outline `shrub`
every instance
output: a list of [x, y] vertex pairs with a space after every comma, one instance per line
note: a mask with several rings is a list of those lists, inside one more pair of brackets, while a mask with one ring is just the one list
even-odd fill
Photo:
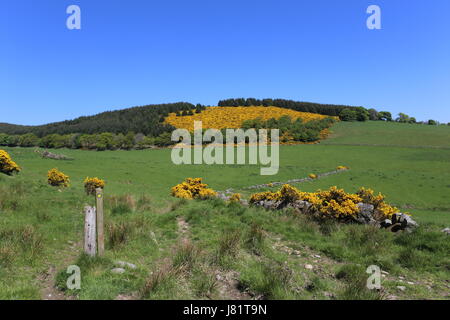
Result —
[[235, 262], [240, 250], [242, 235], [241, 231], [237, 229], [225, 230], [222, 234], [218, 240], [218, 244], [217, 248], [213, 254], [212, 258], [214, 263], [221, 266], [222, 268], [227, 269]]
[[94, 195], [96, 194], [96, 190], [97, 188], [101, 188], [103, 189], [105, 185], [105, 181], [96, 177], [92, 178], [88, 177], [84, 180], [84, 186], [85, 190], [88, 195]]
[[335, 169], [338, 170], [347, 170], [350, 168], [346, 166], [341, 166], [343, 165], [339, 166]]
[[175, 197], [187, 199], [202, 199], [213, 198], [218, 194], [214, 190], [210, 189], [207, 184], [202, 183], [202, 178], [186, 178], [184, 182], [175, 186], [171, 190], [171, 195]]
[[300, 200], [309, 201], [314, 209], [314, 213], [319, 217], [330, 217], [338, 219], [354, 219], [359, 212], [358, 203], [362, 202], [374, 205], [376, 212], [378, 218], [390, 218], [394, 213], [399, 212], [397, 208], [391, 206], [384, 202], [385, 197], [381, 193], [375, 197], [373, 190], [361, 188], [357, 194], [346, 193], [343, 189], [339, 189], [335, 186], [325, 191], [319, 190], [315, 193], [303, 192], [290, 185], [286, 184], [277, 192], [271, 192], [269, 191], [253, 194], [250, 199], [250, 203], [257, 203], [260, 201], [280, 201], [287, 204]]
[[177, 250], [174, 255], [173, 262], [173, 268], [187, 271], [191, 271], [197, 263], [200, 255], [200, 250], [190, 242], [186, 242], [181, 244], [181, 245]]
[[247, 248], [248, 249], [253, 253], [257, 255], [261, 255], [263, 252], [265, 248], [265, 241], [266, 235], [264, 231], [261, 226], [255, 223], [253, 223], [250, 228], [245, 237], [244, 243]]
[[315, 174], [312, 173], [307, 176], [311, 179], [317, 179], [318, 178], [316, 174]]
[[13, 161], [8, 153], [4, 150], [0, 150], [0, 172], [10, 175], [14, 173], [17, 173], [21, 171], [21, 168]]
[[109, 247], [113, 249], [127, 242], [134, 231], [135, 227], [133, 224], [129, 223], [121, 222], [117, 222], [119, 223], [111, 223], [107, 225], [108, 234], [107, 232]]
[[241, 194], [237, 193], [234, 193], [229, 199], [230, 202], [235, 202], [239, 203], [241, 200]]
[[59, 187], [68, 187], [70, 182], [69, 177], [62, 172], [55, 168], [49, 170], [47, 174], [48, 179], [47, 180], [49, 185]]
[[115, 196], [108, 197], [104, 199], [107, 201], [108, 205], [111, 209], [111, 214], [123, 214], [130, 213], [134, 211], [136, 207], [136, 202], [133, 196], [131, 195], [125, 195]]
[[380, 193], [375, 197], [373, 189], [366, 189], [363, 187], [356, 193], [361, 198], [363, 202], [373, 205], [376, 213], [382, 218], [391, 218], [393, 214], [400, 212], [396, 207], [391, 206], [385, 202], [385, 196]]
[[340, 120], [345, 121], [356, 121], [358, 116], [356, 110], [348, 108], [344, 109], [339, 113], [339, 116]]
[[177, 288], [177, 280], [179, 272], [171, 266], [167, 265], [160, 267], [154, 272], [152, 272], [146, 280], [144, 285], [140, 292], [141, 298], [148, 298], [160, 292], [170, 292], [176, 288]]

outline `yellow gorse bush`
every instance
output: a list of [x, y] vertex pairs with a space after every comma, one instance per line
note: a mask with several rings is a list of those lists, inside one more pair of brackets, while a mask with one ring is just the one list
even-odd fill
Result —
[[69, 177], [62, 172], [55, 168], [52, 169], [47, 172], [47, 178], [48, 184], [52, 186], [63, 187], [68, 187], [70, 182]]
[[358, 203], [365, 203], [372, 204], [374, 208], [382, 218], [389, 218], [399, 210], [384, 202], [385, 197], [382, 195], [374, 196], [372, 189], [361, 188], [356, 194], [346, 193], [343, 189], [339, 189], [335, 186], [325, 191], [319, 190], [313, 193], [307, 192], [303, 192], [290, 185], [286, 184], [279, 191], [273, 192], [269, 191], [253, 194], [250, 199], [250, 203], [256, 203], [260, 201], [282, 201], [288, 203], [300, 200], [308, 201], [318, 214], [327, 217], [333, 217], [339, 219], [355, 217], [359, 213]]
[[175, 197], [187, 199], [205, 199], [214, 197], [218, 194], [214, 190], [210, 189], [206, 183], [202, 183], [202, 178], [186, 178], [185, 181], [171, 188], [171, 195]]
[[350, 168], [346, 166], [341, 166], [343, 165], [339, 166], [335, 169], [338, 170], [347, 170]]
[[105, 185], [105, 181], [96, 177], [92, 178], [88, 177], [84, 180], [84, 186], [85, 190], [88, 195], [94, 195], [96, 194], [96, 190], [97, 188], [101, 188], [103, 189]]
[[0, 172], [10, 175], [10, 174], [17, 173], [21, 171], [21, 168], [14, 162], [9, 154], [4, 150], [0, 150]]
[[240, 202], [241, 200], [241, 194], [237, 193], [234, 193], [229, 199], [230, 202]]
[[307, 176], [311, 179], [317, 179], [317, 175], [312, 173]]
[[297, 111], [289, 109], [276, 107], [256, 107], [209, 107], [200, 113], [188, 116], [176, 116], [176, 113], [170, 113], [168, 117], [166, 117], [165, 122], [172, 125], [177, 128], [183, 128], [193, 132], [194, 128], [194, 121], [202, 121], [202, 125], [204, 129], [214, 128], [215, 129], [240, 128], [242, 124], [245, 120], [252, 120], [260, 117], [263, 120], [268, 120], [272, 118], [278, 119], [283, 116], [289, 116], [293, 119], [301, 118], [305, 122], [313, 120], [320, 120], [328, 117], [328, 116], [317, 114]]
[[384, 217], [391, 218], [392, 215], [399, 212], [398, 208], [389, 205], [389, 204], [385, 203], [385, 197], [384, 195], [380, 193], [377, 195], [375, 195], [373, 190], [371, 189], [365, 189], [363, 186], [358, 192], [357, 194], [363, 199], [363, 202], [368, 203], [373, 205], [380, 215]]

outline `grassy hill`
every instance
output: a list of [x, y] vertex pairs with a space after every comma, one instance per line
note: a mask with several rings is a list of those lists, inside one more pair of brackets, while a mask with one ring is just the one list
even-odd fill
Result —
[[[339, 123], [333, 127], [333, 137], [316, 145], [280, 146], [280, 172], [274, 176], [259, 176], [259, 166], [243, 165], [175, 165], [170, 161], [170, 149], [95, 152], [64, 149], [59, 151], [75, 159], [71, 161], [44, 160], [28, 148], [5, 148], [24, 170], [17, 176], [0, 176], [0, 298], [47, 298], [50, 293], [54, 298], [63, 299], [72, 296], [82, 299], [239, 299], [256, 297], [270, 299], [448, 299], [449, 259], [450, 239], [439, 230], [450, 226], [450, 204], [448, 198], [450, 187], [450, 130], [446, 127], [411, 125], [377, 122], [360, 123]], [[390, 203], [411, 214], [421, 225], [415, 233], [395, 234], [361, 225], [324, 224], [287, 212], [272, 212], [257, 208], [247, 208], [217, 200], [203, 201], [174, 199], [169, 195], [170, 187], [189, 177], [202, 177], [215, 191], [231, 188], [247, 197], [251, 194], [247, 186], [305, 177], [310, 173], [321, 173], [333, 170], [339, 165], [350, 166], [349, 171], [294, 185], [299, 189], [309, 191], [336, 185], [352, 192], [363, 186], [382, 192]], [[83, 206], [95, 200], [84, 194], [82, 182], [86, 176], [97, 176], [106, 179], [105, 197], [107, 248], [105, 258], [90, 259], [82, 254]], [[389, 273], [382, 280], [383, 289], [380, 293], [365, 289], [365, 268], [373, 263]], [[54, 286], [64, 287], [66, 266], [76, 263], [82, 270], [82, 290], [64, 292]], [[54, 166], [70, 176], [72, 186], [61, 191], [46, 184], [46, 172]], [[117, 275], [111, 272], [117, 260], [133, 263], [138, 267]]]
[[404, 123], [375, 121], [367, 122], [340, 122], [333, 126], [332, 133], [327, 141], [323, 141], [323, 144], [345, 145], [397, 146], [399, 147], [450, 148], [450, 126], [446, 125], [433, 126], [429, 125], [408, 124]]

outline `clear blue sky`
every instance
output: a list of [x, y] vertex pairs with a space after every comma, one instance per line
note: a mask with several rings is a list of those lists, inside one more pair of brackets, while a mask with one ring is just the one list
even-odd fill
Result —
[[[219, 99], [235, 97], [280, 98], [327, 103], [359, 105], [394, 112], [405, 112], [421, 120], [436, 119], [442, 122], [450, 122], [450, 0], [341, 0], [273, 0], [189, 0], [126, 0], [2, 0], [0, 14], [0, 122], [24, 124], [39, 124], [139, 105], [182, 101], [215, 105]], [[372, 4], [380, 5], [382, 12], [382, 30], [368, 30], [366, 26], [366, 8]], [[66, 29], [66, 8], [72, 4], [80, 5], [82, 30]]]

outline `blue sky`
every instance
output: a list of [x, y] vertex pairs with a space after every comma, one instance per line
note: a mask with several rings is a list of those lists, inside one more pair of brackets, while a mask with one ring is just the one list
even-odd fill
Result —
[[[327, 103], [358, 105], [394, 112], [405, 112], [421, 120], [436, 119], [442, 122], [450, 122], [450, 1], [364, 0], [280, 0], [274, 1], [256, 0], [190, 0], [177, 1], [171, 0], [57, 0], [2, 0], [0, 14], [0, 123], [39, 124], [139, 105], [183, 101], [214, 105], [221, 99], [235, 97], [280, 98]], [[382, 12], [382, 30], [370, 30], [366, 28], [367, 8], [371, 4], [380, 5]], [[81, 30], [68, 30], [66, 26], [66, 9], [71, 3], [81, 7]]]

